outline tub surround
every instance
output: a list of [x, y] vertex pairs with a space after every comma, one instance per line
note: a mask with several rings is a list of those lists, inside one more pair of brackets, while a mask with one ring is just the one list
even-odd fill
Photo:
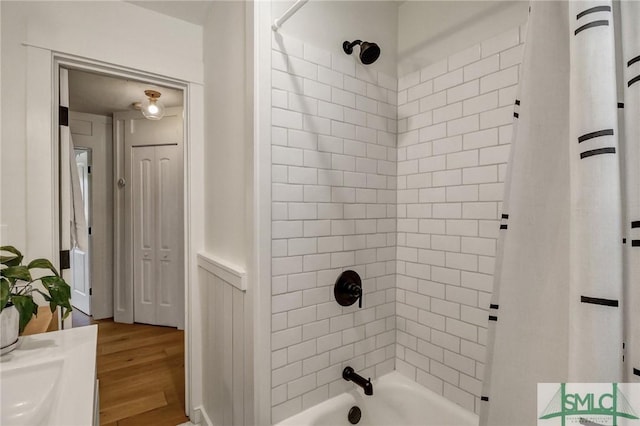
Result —
[[[396, 99], [396, 79], [366, 67], [344, 53], [340, 44], [331, 52], [281, 34], [273, 34], [272, 47], [272, 422], [277, 422], [351, 388], [353, 384], [342, 379], [342, 370], [349, 364], [363, 376], [375, 378], [394, 369], [395, 347], [395, 279]], [[362, 305], [340, 306], [334, 298], [334, 285], [339, 275], [347, 268], [356, 271], [362, 279]]]
[[524, 27], [515, 27], [497, 36], [483, 41], [418, 71], [399, 76], [398, 90], [398, 213], [396, 306], [397, 338], [396, 370], [471, 411], [479, 411], [484, 367], [489, 302], [493, 286], [494, 260], [499, 230], [507, 162], [509, 157], [515, 99], [524, 43]]
[[0, 423], [14, 426], [27, 425], [90, 425], [95, 424], [97, 409], [96, 359], [97, 325], [21, 337], [17, 348], [12, 352], [0, 357], [0, 384], [3, 397]]

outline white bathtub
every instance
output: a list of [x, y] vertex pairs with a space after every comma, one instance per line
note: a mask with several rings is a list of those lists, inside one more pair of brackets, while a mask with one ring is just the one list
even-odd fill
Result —
[[352, 426], [347, 417], [350, 409], [355, 405], [361, 409], [361, 419], [358, 425], [365, 426], [410, 426], [414, 425], [429, 426], [478, 426], [478, 416], [437, 394], [410, 380], [396, 372], [392, 372], [381, 377], [373, 382], [374, 396], [365, 396], [361, 388], [354, 385], [354, 389], [323, 402], [281, 422], [276, 426]]

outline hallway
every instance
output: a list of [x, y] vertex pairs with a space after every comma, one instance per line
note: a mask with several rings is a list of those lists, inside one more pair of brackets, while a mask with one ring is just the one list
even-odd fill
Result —
[[[100, 409], [100, 424], [104, 426], [122, 426], [161, 425], [174, 426], [188, 421], [184, 407], [184, 332], [173, 328], [152, 326], [140, 324], [127, 324], [115, 323], [110, 319], [90, 322], [98, 325], [97, 362], [97, 373], [99, 381]], [[89, 324], [88, 318], [74, 312], [74, 326]]]

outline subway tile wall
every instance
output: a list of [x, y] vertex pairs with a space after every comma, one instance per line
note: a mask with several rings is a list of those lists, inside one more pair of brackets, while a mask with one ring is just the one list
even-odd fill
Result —
[[493, 275], [506, 165], [509, 156], [513, 116], [523, 45], [524, 28], [517, 27], [494, 38], [484, 41], [423, 69], [400, 77], [398, 84], [397, 223], [397, 276], [396, 299], [397, 351], [396, 370], [470, 410], [478, 412], [485, 355], [489, 302], [493, 284]]
[[[349, 364], [363, 376], [374, 378], [395, 369], [396, 349], [396, 245], [397, 79], [366, 68], [341, 52], [328, 52], [297, 40], [276, 34], [272, 42], [272, 353], [272, 419], [274, 423], [353, 387], [341, 378], [342, 369]], [[357, 270], [363, 280], [363, 308], [339, 306], [333, 297], [333, 286], [340, 273], [347, 269]]]

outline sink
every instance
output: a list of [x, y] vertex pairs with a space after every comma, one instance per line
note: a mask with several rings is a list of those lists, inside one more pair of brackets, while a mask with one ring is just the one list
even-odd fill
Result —
[[52, 408], [55, 404], [59, 391], [60, 376], [65, 362], [61, 359], [8, 370], [0, 371], [0, 394], [2, 398], [2, 409], [0, 413], [0, 424], [16, 426], [37, 426], [51, 424]]
[[0, 426], [83, 426], [96, 425], [96, 356], [97, 326], [91, 326], [26, 336], [21, 337], [15, 350], [0, 357]]

